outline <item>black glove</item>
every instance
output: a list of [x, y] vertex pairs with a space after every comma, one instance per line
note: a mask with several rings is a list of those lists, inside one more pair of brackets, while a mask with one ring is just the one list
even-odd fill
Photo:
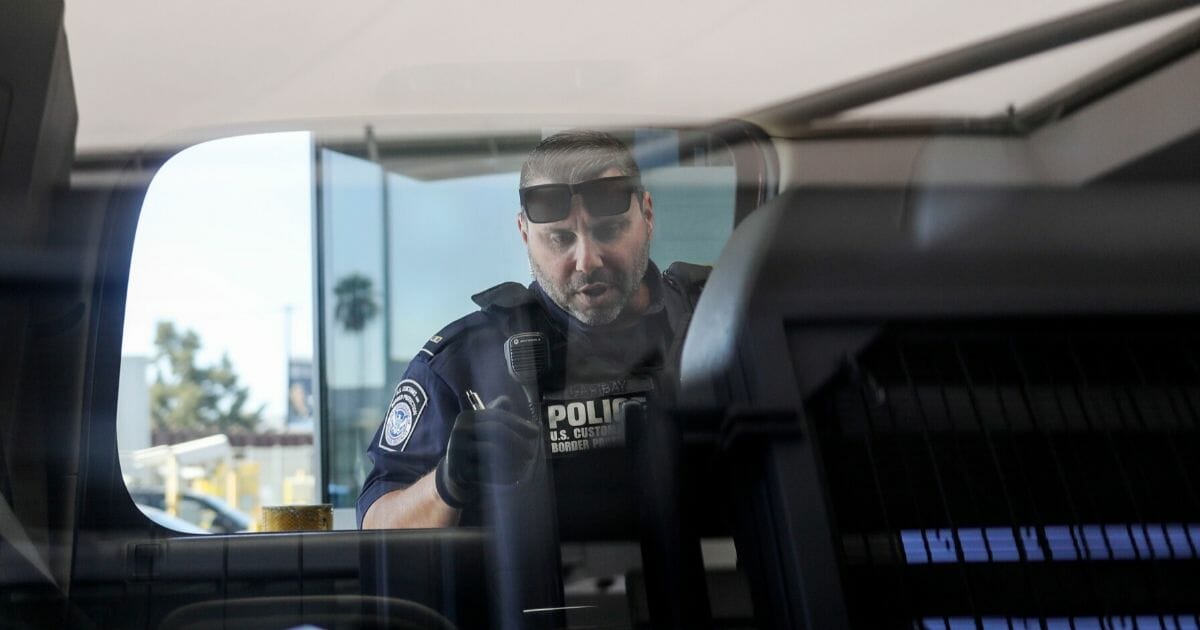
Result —
[[539, 449], [539, 430], [533, 423], [504, 409], [490, 408], [481, 410], [467, 409], [458, 414], [448, 442], [446, 453], [438, 465], [435, 480], [438, 494], [449, 506], [461, 509], [478, 499], [480, 484], [512, 485], [523, 478]]

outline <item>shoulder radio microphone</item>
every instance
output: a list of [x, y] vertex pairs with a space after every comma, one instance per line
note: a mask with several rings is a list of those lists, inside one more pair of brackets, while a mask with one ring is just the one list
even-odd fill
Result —
[[497, 568], [499, 627], [505, 629], [546, 629], [563, 627], [565, 623], [555, 492], [546, 457], [545, 427], [540, 416], [539, 376], [545, 373], [551, 363], [547, 336], [538, 332], [522, 332], [510, 336], [504, 343], [504, 353], [509, 374], [522, 389], [529, 403], [532, 422], [538, 427], [540, 448], [529, 482], [524, 486], [520, 497], [501, 493], [496, 495], [492, 515], [492, 530], [497, 543], [495, 560]]
[[539, 400], [538, 389], [539, 377], [549, 368], [549, 346], [545, 334], [538, 332], [522, 332], [511, 336], [504, 342], [504, 353], [508, 370], [512, 378], [522, 387], [534, 418], [537, 422]]

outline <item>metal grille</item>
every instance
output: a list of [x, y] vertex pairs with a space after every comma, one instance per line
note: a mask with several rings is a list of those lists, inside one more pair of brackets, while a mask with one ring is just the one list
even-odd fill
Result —
[[807, 410], [824, 462], [835, 525], [842, 541], [843, 578], [852, 617], [858, 626], [975, 627], [1124, 627], [1125, 620], [1160, 620], [1150, 627], [1197, 627], [1200, 616], [1200, 494], [1200, 338], [1194, 321], [1107, 321], [928, 323], [894, 325], [809, 402]]

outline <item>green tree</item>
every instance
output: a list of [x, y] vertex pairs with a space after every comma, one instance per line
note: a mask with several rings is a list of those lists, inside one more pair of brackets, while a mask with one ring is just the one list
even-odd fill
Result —
[[154, 430], [161, 430], [223, 433], [254, 430], [261, 421], [264, 405], [250, 411], [246, 409], [248, 390], [239, 384], [239, 379], [227, 355], [223, 355], [217, 364], [206, 366], [197, 365], [197, 354], [202, 345], [199, 336], [192, 330], [178, 330], [173, 322], [161, 321], [157, 324], [155, 340], [156, 353], [154, 359], [157, 372], [154, 383], [150, 387], [150, 405]]

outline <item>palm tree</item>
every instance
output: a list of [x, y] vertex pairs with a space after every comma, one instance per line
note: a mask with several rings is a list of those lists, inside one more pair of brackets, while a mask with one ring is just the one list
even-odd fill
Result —
[[[364, 426], [362, 420], [366, 406], [363, 399], [365, 391], [365, 338], [364, 329], [380, 313], [380, 306], [375, 296], [371, 278], [356, 272], [340, 279], [334, 286], [335, 305], [334, 316], [346, 332], [359, 337], [359, 380], [356, 387], [357, 409], [354, 415], [347, 417], [350, 431], [347, 438], [353, 441], [356, 449], [367, 442], [363, 434], [374, 427]], [[338, 439], [335, 432], [334, 441]]]
[[334, 291], [336, 302], [334, 316], [347, 332], [359, 334], [366, 326], [379, 312], [379, 305], [375, 298], [371, 279], [359, 273], [353, 273], [344, 277], [335, 284]]

